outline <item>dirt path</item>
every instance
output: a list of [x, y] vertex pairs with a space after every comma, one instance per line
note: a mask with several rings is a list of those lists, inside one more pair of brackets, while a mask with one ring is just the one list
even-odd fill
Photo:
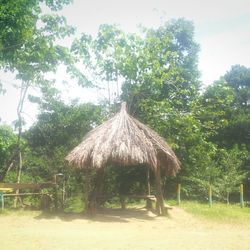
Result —
[[106, 210], [93, 219], [89, 219], [75, 215], [60, 216], [44, 215], [37, 212], [25, 215], [14, 215], [0, 216], [0, 250], [35, 250], [39, 249], [68, 250], [82, 249], [86, 250], [91, 249], [130, 249], [170, 249], [181, 250], [185, 249], [196, 250], [217, 249], [221, 250], [226, 249], [250, 249], [250, 227], [227, 225], [222, 225], [198, 219], [178, 208], [173, 208], [170, 212], [170, 217], [157, 217], [153, 214], [142, 209], [129, 209], [124, 211], [118, 210]]

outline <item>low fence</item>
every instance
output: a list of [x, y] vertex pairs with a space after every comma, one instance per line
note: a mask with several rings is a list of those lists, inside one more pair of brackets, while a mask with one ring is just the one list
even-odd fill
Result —
[[[47, 199], [43, 199], [48, 201], [48, 197], [53, 196], [49, 193], [46, 193], [42, 192], [43, 189], [48, 188], [53, 188], [53, 190], [56, 190], [57, 185], [56, 184], [51, 182], [46, 182], [48, 183], [0, 183], [0, 206], [1, 210], [4, 210], [5, 203], [4, 200], [7, 197], [17, 197], [21, 199], [22, 197], [29, 196], [41, 196], [41, 198], [47, 197], [45, 198]], [[31, 190], [34, 192], [23, 192], [23, 190]], [[54, 200], [57, 201], [57, 197], [54, 197]], [[18, 190], [18, 192], [15, 191]], [[22, 190], [22, 192], [19, 191]], [[53, 193], [56, 194], [56, 192]]]
[[[241, 208], [244, 208], [245, 204], [244, 195], [244, 185], [242, 184], [240, 184], [239, 189], [239, 200]], [[208, 202], [210, 207], [212, 206], [213, 202], [213, 189], [211, 185], [209, 185], [208, 188]], [[181, 190], [182, 188], [180, 183], [178, 183], [177, 186], [176, 190], [176, 194], [177, 204], [180, 205], [181, 201]]]

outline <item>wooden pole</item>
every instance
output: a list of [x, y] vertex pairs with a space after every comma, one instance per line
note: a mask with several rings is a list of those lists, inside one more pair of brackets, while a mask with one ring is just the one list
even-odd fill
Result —
[[1, 209], [3, 212], [4, 208], [4, 195], [1, 191], [0, 193], [0, 197], [1, 205]]
[[180, 194], [181, 192], [181, 184], [179, 184], [181, 183], [177, 184], [177, 202], [179, 206], [181, 202]]
[[[17, 109], [18, 123], [18, 134], [17, 145], [18, 159], [17, 178], [17, 183], [20, 183], [21, 179], [22, 168], [23, 166], [22, 153], [21, 139], [23, 126], [22, 128], [22, 113], [24, 104], [28, 90], [30, 86], [29, 82], [22, 82], [20, 95]], [[20, 197], [18, 196], [16, 196], [14, 200], [14, 208], [18, 207], [17, 206], [17, 200], [19, 199], [21, 205], [22, 205], [22, 201]], [[19, 194], [19, 189], [17, 189], [15, 194]]]
[[103, 182], [104, 172], [104, 168], [101, 168], [97, 170], [96, 179], [96, 188], [94, 196], [95, 196], [94, 199], [96, 200], [95, 203], [98, 209], [100, 206], [100, 196], [102, 195], [103, 189]]
[[240, 184], [240, 204], [241, 208], [244, 208], [244, 198], [243, 194], [244, 190], [243, 184]]
[[161, 186], [161, 171], [160, 167], [157, 167], [156, 171], [155, 169], [156, 185], [156, 200], [157, 198], [156, 206], [157, 214], [159, 215], [163, 215], [165, 213], [164, 208], [164, 202]]
[[63, 176], [62, 189], [62, 210], [64, 210], [65, 200], [65, 176]]
[[150, 169], [151, 168], [147, 167], [147, 174], [146, 178], [147, 182], [147, 195], [151, 195], [151, 191], [150, 180]]
[[84, 197], [85, 207], [84, 212], [85, 210], [88, 214], [90, 207], [90, 203], [89, 205], [90, 201], [90, 177], [89, 170], [87, 167], [85, 174], [85, 181], [84, 185], [85, 183], [84, 188], [85, 188], [84, 192], [85, 190], [84, 195], [85, 193]]
[[57, 180], [57, 176], [55, 173], [54, 178], [54, 185], [55, 183], [54, 188], [54, 199], [55, 211], [59, 210], [58, 209], [58, 191]]
[[209, 200], [209, 205], [211, 208], [212, 204], [212, 187], [210, 183], [208, 193], [209, 198], [208, 196]]
[[120, 197], [121, 208], [124, 209], [122, 210], [126, 209], [125, 198], [122, 194]]
[[[146, 169], [146, 172], [147, 170], [146, 175], [147, 190], [147, 194], [148, 196], [151, 195], [151, 191], [150, 180], [150, 169], [148, 166]], [[146, 199], [146, 208], [148, 209], [152, 209], [152, 201], [150, 199]]]

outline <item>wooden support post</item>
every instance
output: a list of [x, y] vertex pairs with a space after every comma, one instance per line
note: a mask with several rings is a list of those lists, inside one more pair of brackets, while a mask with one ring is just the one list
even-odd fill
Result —
[[54, 188], [54, 201], [55, 211], [59, 210], [58, 209], [58, 189], [57, 191], [58, 187], [57, 189], [57, 183]]
[[60, 174], [55, 174], [54, 177], [54, 201], [55, 211], [59, 210], [58, 209], [58, 191], [57, 176]]
[[164, 202], [161, 186], [161, 171], [160, 167], [157, 167], [156, 171], [155, 169], [156, 185], [156, 200], [157, 198], [156, 206], [157, 214], [160, 215], [164, 215], [165, 213], [164, 206]]
[[66, 187], [65, 182], [65, 176], [63, 177], [62, 186], [62, 209], [64, 212], [65, 200], [65, 185]]
[[151, 195], [151, 191], [150, 180], [150, 169], [151, 168], [147, 167], [147, 174], [146, 178], [147, 182], [147, 195]]
[[179, 184], [181, 183], [177, 184], [177, 204], [180, 205], [181, 201], [180, 195], [181, 191], [181, 184]]
[[100, 168], [102, 169], [98, 169], [96, 174], [96, 178], [95, 185], [96, 185], [95, 189], [94, 193], [95, 191], [94, 197], [95, 195], [94, 199], [96, 199], [95, 203], [96, 203], [97, 208], [99, 208], [101, 204], [100, 205], [100, 200], [97, 198], [100, 197], [102, 195], [103, 187], [103, 182], [104, 172], [104, 168]]
[[125, 197], [121, 195], [120, 198], [121, 207], [122, 209], [126, 209], [125, 198]]
[[1, 209], [3, 212], [4, 209], [4, 195], [1, 191], [0, 194]]
[[[146, 175], [147, 191], [147, 195], [151, 195], [151, 191], [150, 180], [150, 168], [148, 167], [146, 167]], [[146, 207], [148, 210], [152, 209], [152, 200], [150, 199], [146, 199]]]
[[209, 205], [211, 208], [212, 206], [212, 187], [210, 183], [208, 193]]
[[240, 184], [240, 204], [241, 208], [244, 208], [244, 198], [243, 194], [244, 190], [243, 184]]
[[90, 205], [91, 201], [90, 184], [90, 169], [87, 168], [85, 172], [85, 176], [84, 189], [85, 189], [84, 192], [84, 204], [85, 202], [84, 207], [85, 205], [84, 212], [86, 212], [88, 214], [90, 213], [91, 215], [91, 203]]

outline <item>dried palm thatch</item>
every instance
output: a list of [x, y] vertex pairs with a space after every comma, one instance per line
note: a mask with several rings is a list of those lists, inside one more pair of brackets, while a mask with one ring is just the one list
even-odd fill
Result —
[[153, 170], [160, 168], [165, 169], [168, 175], [174, 175], [180, 170], [180, 163], [172, 150], [162, 137], [161, 137], [155, 132], [128, 114], [126, 110], [126, 103], [123, 103], [120, 111], [115, 116], [91, 131], [84, 137], [82, 142], [69, 153], [66, 159], [69, 163], [81, 168], [93, 167], [97, 169], [110, 165], [127, 166], [144, 164], [142, 165], [147, 165]]

